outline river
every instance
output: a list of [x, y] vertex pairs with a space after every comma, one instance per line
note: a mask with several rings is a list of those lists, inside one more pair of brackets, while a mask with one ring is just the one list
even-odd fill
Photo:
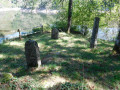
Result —
[[56, 15], [57, 11], [55, 10], [31, 10], [27, 9], [11, 8], [3, 8], [5, 9], [0, 9], [0, 43], [1, 43], [4, 41], [2, 40], [11, 39], [19, 36], [19, 33], [17, 31], [19, 28], [22, 32], [21, 33], [22, 35], [26, 34], [31, 33], [32, 29], [36, 27], [38, 27], [42, 25], [46, 26], [52, 24], [56, 19]]
[[[55, 10], [32, 10], [32, 11], [28, 9], [12, 8], [4, 8], [0, 9], [0, 43], [4, 43], [2, 42], [7, 39], [11, 39], [19, 36], [19, 33], [16, 31], [19, 29], [22, 31], [21, 34], [22, 35], [28, 34], [31, 33], [31, 32], [34, 27], [38, 27], [42, 25], [44, 25], [44, 26], [52, 24], [55, 20], [56, 22], [56, 13], [59, 11]], [[99, 39], [108, 40], [112, 40], [116, 37], [118, 28], [101, 28], [103, 29], [99, 29], [98, 36]]]

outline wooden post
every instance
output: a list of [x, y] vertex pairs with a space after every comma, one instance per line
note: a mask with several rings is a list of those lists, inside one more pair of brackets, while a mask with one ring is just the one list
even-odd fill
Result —
[[41, 33], [43, 33], [43, 25], [41, 25], [42, 31]]
[[18, 28], [17, 32], [19, 32], [19, 39], [21, 40], [20, 28], [19, 30]]
[[100, 18], [99, 17], [95, 17], [93, 29], [92, 34], [90, 45], [90, 48], [94, 48], [97, 43], [97, 39], [96, 41], [97, 37], [98, 31]]

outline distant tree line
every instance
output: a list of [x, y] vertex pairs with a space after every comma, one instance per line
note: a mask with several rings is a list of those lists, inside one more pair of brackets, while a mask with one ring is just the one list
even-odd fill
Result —
[[57, 2], [53, 0], [8, 0], [17, 7], [25, 8], [30, 9], [37, 9], [35, 8], [40, 9], [56, 9], [60, 6], [57, 6]]

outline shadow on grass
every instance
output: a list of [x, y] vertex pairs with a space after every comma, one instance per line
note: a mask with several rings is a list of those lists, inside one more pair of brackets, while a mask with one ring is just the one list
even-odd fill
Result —
[[[16, 69], [19, 67], [23, 68], [21, 69], [16, 72], [16, 76], [19, 77], [27, 75], [46, 74], [48, 73], [53, 74], [58, 74], [63, 77], [68, 78], [72, 80], [76, 80], [81, 81], [84, 79], [85, 80], [87, 79], [99, 84], [103, 86], [111, 89], [116, 87], [116, 83], [119, 82], [120, 82], [120, 73], [119, 75], [120, 67], [120, 60], [119, 62], [120, 56], [116, 57], [108, 55], [110, 54], [110, 50], [108, 50], [112, 48], [112, 45], [107, 42], [108, 43], [104, 42], [99, 44], [98, 45], [97, 49], [93, 50], [90, 50], [89, 47], [89, 42], [86, 40], [83, 41], [78, 39], [81, 38], [79, 37], [74, 36], [73, 40], [68, 40], [64, 40], [64, 38], [61, 38], [57, 40], [54, 40], [50, 39], [50, 34], [46, 34], [42, 35], [38, 34], [36, 34], [24, 38], [24, 42], [30, 38], [37, 41], [39, 44], [43, 44], [44, 46], [42, 51], [41, 52], [41, 59], [48, 58], [48, 55], [54, 59], [49, 62], [46, 62], [45, 66], [53, 65], [62, 67], [58, 70], [53, 69], [56, 67], [51, 68], [47, 71], [38, 71], [33, 73], [27, 72], [25, 70], [25, 64], [23, 64], [25, 61], [25, 57], [20, 57], [17, 62], [12, 61], [12, 58], [4, 61], [2, 62], [1, 67], [4, 65], [7, 67], [2, 70], [2, 71], [6, 71], [7, 70], [5, 69], [9, 67], [11, 70], [12, 68]], [[3, 53], [7, 55], [17, 54], [16, 55], [22, 54], [22, 56], [24, 56], [24, 52], [17, 48], [15, 48], [3, 45], [1, 48], [10, 48], [8, 52], [3, 50], [1, 50], [1, 52], [4, 51]], [[71, 42], [69, 41], [71, 41], [75, 44], [72, 46], [67, 46], [67, 44], [71, 44]], [[77, 40], [74, 41], [74, 37], [76, 39], [77, 37]], [[60, 58], [63, 60], [58, 60], [58, 58]], [[9, 62], [10, 63], [5, 63], [5, 62]], [[23, 60], [20, 59], [23, 58]], [[11, 52], [10, 54], [8, 53]], [[15, 67], [14, 65], [15, 63]]]
[[[105, 42], [103, 41], [102, 43], [98, 44], [97, 49], [92, 51], [88, 51], [88, 52], [83, 49], [88, 49], [89, 42], [78, 41], [80, 40], [73, 42], [76, 44], [78, 44], [78, 47], [66, 47], [61, 45], [55, 41], [49, 41], [49, 40], [44, 42], [46, 45], [50, 45], [52, 49], [56, 48], [57, 51], [65, 50], [65, 53], [60, 53], [62, 54], [57, 55], [57, 57], [66, 59], [65, 60], [65, 62], [57, 63], [55, 62], [56, 64], [61, 66], [62, 68], [58, 71], [57, 72], [62, 76], [66, 76], [64, 77], [71, 78], [73, 80], [82, 80], [84, 76], [84, 79], [89, 79], [106, 87], [111, 88], [111, 89], [116, 87], [116, 82], [119, 82], [120, 80], [119, 72], [120, 70], [120, 60], [119, 62], [120, 56], [116, 57], [112, 56], [110, 56], [110, 49], [112, 49], [112, 43]], [[67, 44], [68, 42], [69, 41], [64, 40], [62, 41]], [[86, 44], [88, 45], [86, 47], [80, 46], [83, 45]], [[76, 38], [80, 39], [77, 37], [76, 37]], [[84, 66], [84, 71], [83, 69]]]
[[16, 70], [21, 67], [25, 66], [25, 64], [26, 64], [24, 60], [25, 60], [24, 51], [20, 49], [22, 48], [18, 48], [14, 46], [12, 46], [1, 44], [0, 47], [0, 55], [3, 55], [3, 59], [1, 56], [0, 61], [0, 69], [1, 67], [0, 72], [13, 72], [13, 69]]

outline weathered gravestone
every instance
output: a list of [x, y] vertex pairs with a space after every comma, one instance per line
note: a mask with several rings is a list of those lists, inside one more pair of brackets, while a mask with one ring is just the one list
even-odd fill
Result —
[[99, 17], [95, 17], [93, 29], [90, 43], [90, 48], [95, 48], [97, 44], [97, 36], [99, 27], [99, 23], [100, 19]]
[[10, 73], [1, 73], [0, 71], [0, 80], [1, 84], [3, 81], [3, 83], [8, 82], [13, 78], [13, 75]]
[[28, 68], [33, 67], [39, 67], [41, 65], [40, 54], [39, 48], [37, 42], [33, 40], [28, 40], [30, 41], [26, 41], [25, 46], [25, 53], [26, 57], [27, 65]]
[[51, 38], [54, 39], [58, 39], [59, 33], [59, 31], [55, 28], [52, 29]]

